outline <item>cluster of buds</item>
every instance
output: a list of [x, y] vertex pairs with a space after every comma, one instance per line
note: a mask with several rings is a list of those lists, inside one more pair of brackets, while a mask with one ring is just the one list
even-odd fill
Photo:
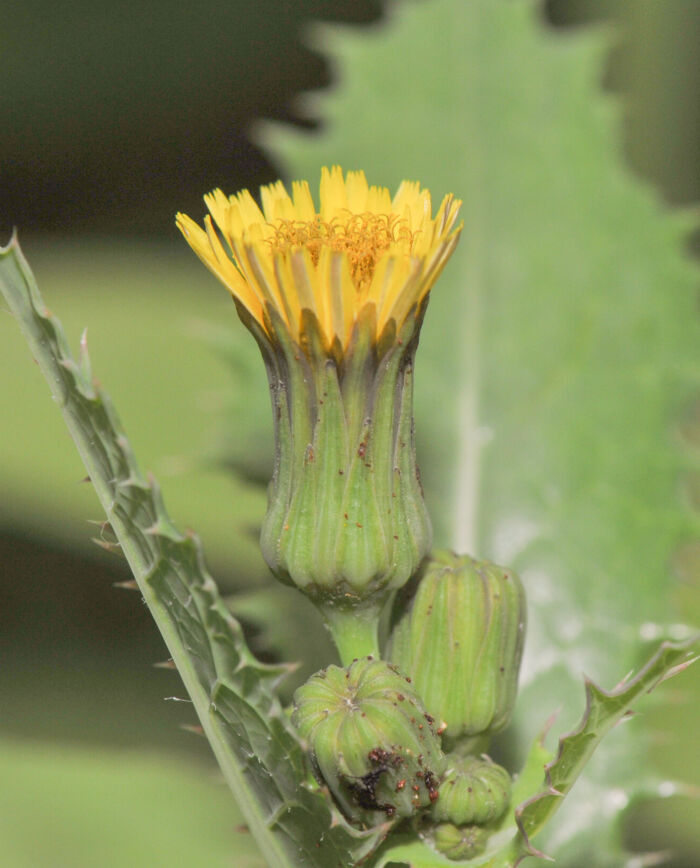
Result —
[[[315, 207], [307, 182], [294, 183], [291, 197], [280, 182], [261, 189], [262, 210], [246, 190], [228, 199], [220, 190], [205, 197], [210, 213], [203, 229], [181, 214], [176, 223], [202, 261], [231, 290], [240, 318], [256, 339], [266, 366], [272, 399], [277, 453], [260, 543], [266, 561], [279, 579], [300, 589], [319, 607], [338, 647], [343, 666], [329, 666], [311, 677], [295, 694], [292, 720], [308, 749], [316, 773], [348, 820], [362, 827], [408, 818], [450, 860], [477, 855], [509, 804], [509, 773], [479, 754], [490, 735], [508, 724], [515, 699], [525, 624], [524, 594], [517, 576], [502, 567], [449, 553], [437, 554], [424, 566], [431, 543], [431, 528], [420, 485], [413, 440], [413, 363], [429, 292], [456, 245], [462, 227], [456, 225], [459, 202], [447, 195], [433, 217], [430, 194], [415, 183], [403, 182], [393, 198], [385, 188], [369, 187], [363, 172], [344, 173], [337, 167], [322, 172], [319, 209]], [[411, 588], [398, 599], [384, 659], [378, 657], [378, 625], [384, 605], [404, 586]]]
[[508, 772], [485, 755], [475, 755], [492, 734], [505, 727], [513, 711], [524, 634], [525, 608], [523, 589], [515, 573], [490, 563], [441, 552], [430, 559], [409, 593], [397, 603], [398, 614], [390, 634], [385, 661], [370, 657], [356, 660], [347, 668], [332, 666], [316, 674], [296, 692], [293, 721], [307, 745], [319, 778], [327, 784], [347, 818], [365, 827], [394, 818], [411, 818], [439, 853], [454, 861], [477, 857], [508, 808], [512, 785]]
[[506, 725], [513, 711], [524, 633], [525, 611], [523, 590], [516, 574], [490, 563], [440, 552], [430, 559], [414, 586], [397, 605], [398, 614], [389, 638], [385, 661], [369, 657], [356, 660], [347, 668], [331, 666], [311, 677], [296, 693], [293, 721], [306, 742], [319, 779], [326, 783], [348, 819], [362, 826], [372, 826], [391, 818], [412, 818], [424, 837], [447, 859], [462, 860], [478, 856], [508, 808], [511, 794], [510, 774], [484, 754], [476, 755], [488, 738]]
[[508, 772], [485, 756], [444, 754], [439, 733], [410, 679], [389, 662], [368, 657], [355, 660], [349, 667], [330, 666], [315, 674], [295, 693], [292, 720], [307, 747], [318, 779], [327, 785], [346, 817], [361, 826], [373, 826], [391, 819], [419, 819], [423, 828], [428, 821], [428, 836], [436, 848], [449, 858], [460, 859], [479, 853], [490, 831], [507, 810], [512, 786]]

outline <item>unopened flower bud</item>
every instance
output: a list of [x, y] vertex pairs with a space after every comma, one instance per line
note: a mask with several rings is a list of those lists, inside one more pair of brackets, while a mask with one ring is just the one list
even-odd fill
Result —
[[489, 835], [486, 830], [478, 826], [459, 827], [450, 823], [441, 823], [434, 827], [430, 836], [435, 847], [442, 855], [451, 860], [460, 861], [474, 858], [482, 853], [485, 848]]
[[446, 761], [433, 727], [433, 722], [407, 680], [386, 662], [369, 657], [356, 660], [347, 668], [331, 666], [315, 674], [295, 692], [293, 721], [303, 739], [307, 741], [315, 767], [349, 819], [373, 826], [391, 817], [409, 817], [438, 799], [439, 779], [446, 767]]
[[450, 765], [442, 781], [439, 800], [432, 806], [432, 815], [437, 821], [453, 823], [457, 826], [484, 825], [499, 819], [507, 809], [511, 793], [511, 780], [507, 771], [486, 757], [462, 756], [451, 754], [447, 757]]
[[508, 723], [514, 706], [523, 645], [526, 613], [524, 593], [519, 579], [513, 572], [491, 563], [444, 551], [433, 556], [416, 586], [414, 598], [400, 603], [402, 608], [391, 634], [387, 655], [413, 682], [427, 709], [446, 730], [445, 735], [449, 744], [497, 732]]

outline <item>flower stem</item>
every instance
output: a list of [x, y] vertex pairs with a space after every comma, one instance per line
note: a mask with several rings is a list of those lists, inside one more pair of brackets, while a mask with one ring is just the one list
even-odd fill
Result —
[[338, 650], [343, 666], [348, 666], [355, 659], [367, 656], [379, 657], [378, 640], [378, 629], [380, 613], [380, 607], [371, 606], [355, 607], [342, 607], [327, 604], [319, 606]]

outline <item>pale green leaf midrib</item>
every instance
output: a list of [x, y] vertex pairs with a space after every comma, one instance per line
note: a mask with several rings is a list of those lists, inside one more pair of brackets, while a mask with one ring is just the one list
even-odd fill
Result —
[[462, 3], [454, 9], [455, 24], [451, 39], [452, 68], [466, 70], [454, 115], [463, 119], [464, 128], [461, 132], [465, 146], [461, 153], [461, 173], [467, 180], [462, 210], [465, 227], [461, 241], [462, 250], [459, 259], [462, 292], [459, 316], [463, 324], [456, 381], [460, 384], [456, 398], [458, 432], [456, 466], [453, 492], [452, 545], [456, 552], [478, 555], [478, 534], [481, 444], [480, 409], [481, 367], [481, 309], [486, 277], [485, 266], [483, 227], [485, 217], [484, 170], [486, 156], [482, 131], [482, 105], [484, 89], [479, 85], [484, 66], [481, 54], [481, 7], [479, 3]]

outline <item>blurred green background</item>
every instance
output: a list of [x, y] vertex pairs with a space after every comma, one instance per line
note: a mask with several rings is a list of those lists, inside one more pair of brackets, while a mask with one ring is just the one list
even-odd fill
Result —
[[[201, 7], [163, 2], [65, 5], [29, 0], [5, 16], [1, 41], [0, 229], [4, 239], [15, 225], [44, 294], [59, 313], [75, 346], [86, 326], [94, 369], [114, 399], [141, 463], [158, 476], [175, 521], [201, 534], [211, 569], [224, 588], [239, 595], [236, 605], [254, 645], [274, 655], [286, 637], [261, 635], [260, 607], [287, 605], [287, 594], [273, 591], [255, 544], [271, 445], [265, 376], [242, 329], [235, 328], [232, 306], [177, 237], [172, 217], [178, 209], [199, 217], [202, 193], [218, 185], [231, 192], [285, 175], [254, 142], [255, 120], [267, 117], [312, 128], [323, 121], [307, 114], [298, 94], [333, 84], [333, 64], [304, 40], [305, 26], [319, 19], [379, 27], [388, 4], [375, 0], [230, 0]], [[0, 863], [4, 868], [187, 865], [238, 866], [256, 863], [254, 854], [230, 843], [240, 820], [219, 778], [206, 744], [179, 725], [195, 723], [187, 704], [163, 698], [183, 695], [176, 674], [151, 665], [165, 657], [164, 647], [137, 595], [113, 587], [129, 578], [122, 561], [93, 544], [101, 513], [68, 436], [11, 318], [0, 317], [0, 777], [6, 783], [0, 801]], [[550, 0], [541, 4], [541, 23], [564, 41], [578, 27], [609, 27], [614, 35], [599, 85], [619, 97], [625, 157], [636, 173], [673, 206], [697, 205], [700, 194], [700, 6], [697, 0]], [[633, 849], [677, 849], [670, 865], [689, 868], [700, 863], [700, 812], [687, 801], [671, 800], [640, 811], [627, 832]], [[652, 711], [660, 730], [666, 715], [682, 719], [683, 743], [657, 745], [656, 760], [666, 775], [700, 780], [697, 729], [700, 701]], [[698, 671], [685, 676], [695, 698], [700, 696]], [[689, 253], [700, 253], [698, 236], [688, 238]], [[698, 595], [686, 595], [686, 615]]]

